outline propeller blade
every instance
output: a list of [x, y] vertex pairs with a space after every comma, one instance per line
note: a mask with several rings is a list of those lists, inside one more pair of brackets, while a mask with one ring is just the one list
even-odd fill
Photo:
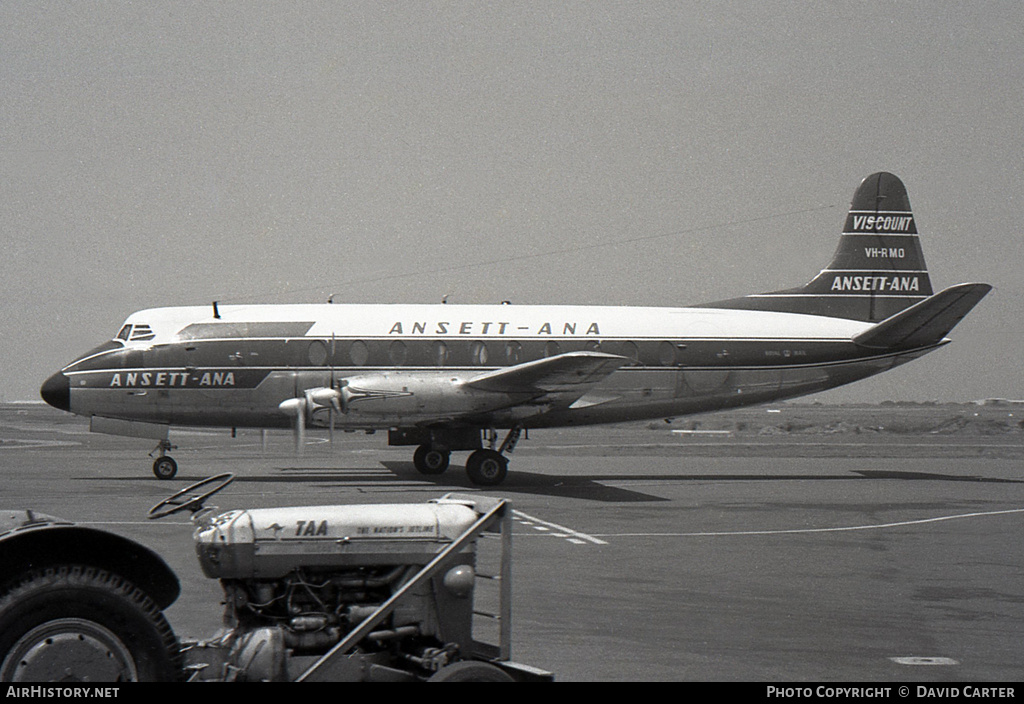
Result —
[[335, 415], [334, 410], [333, 403], [328, 409], [329, 421], [329, 444], [333, 446], [334, 440]]
[[305, 441], [305, 432], [306, 428], [305, 417], [305, 413], [300, 413], [296, 415], [296, 420], [294, 437], [295, 441], [295, 451], [297, 455], [302, 455], [304, 451]]
[[307, 400], [304, 398], [292, 398], [284, 401], [279, 404], [279, 408], [282, 412], [295, 417], [294, 434], [296, 454], [302, 454], [305, 443], [305, 417], [307, 405]]

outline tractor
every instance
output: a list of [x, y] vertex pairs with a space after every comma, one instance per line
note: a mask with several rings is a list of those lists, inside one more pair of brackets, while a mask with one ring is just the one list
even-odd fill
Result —
[[0, 512], [0, 682], [91, 681], [552, 681], [552, 673], [511, 661], [511, 505], [505, 500], [451, 493], [424, 503], [308, 506], [234, 510], [220, 513], [204, 503], [234, 480], [231, 474], [219, 474], [186, 487], [153, 506], [147, 517], [157, 519], [185, 511], [191, 514], [196, 555], [204, 576], [221, 581], [225, 611], [220, 629], [205, 639], [178, 639], [163, 613], [180, 595], [179, 579], [159, 555], [137, 542], [109, 532], [27, 510]]

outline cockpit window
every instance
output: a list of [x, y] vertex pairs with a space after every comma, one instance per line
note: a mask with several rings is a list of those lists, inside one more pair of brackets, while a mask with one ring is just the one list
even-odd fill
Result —
[[125, 324], [121, 329], [114, 339], [124, 341], [145, 341], [155, 339], [155, 334], [148, 324]]
[[154, 338], [155, 334], [148, 324], [136, 324], [132, 332], [130, 340], [135, 341], [150, 340]]

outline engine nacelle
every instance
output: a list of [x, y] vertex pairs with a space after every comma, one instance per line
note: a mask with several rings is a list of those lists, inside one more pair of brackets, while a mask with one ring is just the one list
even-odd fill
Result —
[[347, 415], [346, 422], [358, 422], [359, 417], [377, 421], [393, 419], [406, 424], [422, 419], [435, 419], [440, 416], [492, 411], [526, 402], [532, 395], [528, 393], [516, 394], [477, 389], [468, 384], [469, 377], [444, 372], [412, 374], [407, 372], [396, 374], [382, 372], [343, 379], [340, 390], [342, 411]]

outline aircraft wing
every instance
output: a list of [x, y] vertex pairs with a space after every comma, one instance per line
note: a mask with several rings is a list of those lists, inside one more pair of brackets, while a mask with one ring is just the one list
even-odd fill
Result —
[[467, 381], [466, 385], [479, 390], [512, 393], [552, 393], [572, 391], [584, 394], [587, 386], [598, 383], [629, 361], [626, 357], [598, 352], [579, 351], [566, 353], [484, 373]]
[[969, 283], [950, 287], [898, 313], [852, 338], [855, 343], [862, 346], [881, 349], [922, 347], [939, 343], [945, 336], [992, 288], [989, 284]]

